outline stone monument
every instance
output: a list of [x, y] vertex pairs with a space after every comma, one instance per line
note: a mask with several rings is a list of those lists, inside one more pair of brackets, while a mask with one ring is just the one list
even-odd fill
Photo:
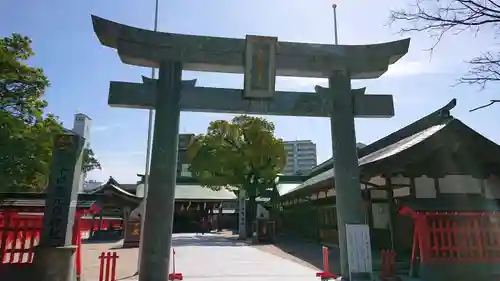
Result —
[[74, 255], [77, 247], [72, 244], [73, 228], [76, 212], [78, 192], [81, 172], [82, 172], [83, 150], [85, 143], [85, 139], [81, 136], [71, 132], [67, 132], [56, 136], [54, 140], [53, 156], [44, 212], [43, 223], [43, 228], [40, 237], [40, 242], [35, 251], [34, 262], [36, 280], [45, 281], [71, 281], [76, 280], [75, 263]]
[[[169, 267], [176, 174], [177, 147], [180, 110], [195, 111], [274, 114], [279, 115], [331, 117], [332, 144], [336, 151], [335, 185], [336, 189], [342, 276], [350, 276], [347, 251], [346, 224], [364, 224], [354, 124], [354, 117], [391, 117], [395, 114], [391, 95], [366, 95], [363, 90], [351, 90], [351, 79], [366, 79], [379, 77], [394, 63], [407, 53], [410, 39], [380, 44], [350, 46], [281, 42], [271, 37], [249, 36], [243, 39], [212, 37], [156, 32], [135, 28], [92, 16], [94, 31], [102, 45], [116, 49], [123, 63], [138, 66], [159, 68], [159, 78], [153, 82], [135, 83], [111, 82], [109, 104], [118, 107], [152, 108], [156, 109], [148, 198], [146, 205], [143, 248], [139, 277], [140, 281], [166, 281]], [[199, 87], [183, 84], [181, 80], [182, 70], [231, 73], [244, 73], [244, 90]], [[277, 76], [329, 78], [329, 88], [316, 87], [316, 92], [307, 93], [275, 91], [275, 78]], [[363, 279], [355, 276], [351, 279]]]

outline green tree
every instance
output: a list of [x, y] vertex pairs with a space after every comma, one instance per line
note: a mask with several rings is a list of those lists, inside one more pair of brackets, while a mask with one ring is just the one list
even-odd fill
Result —
[[[399, 30], [404, 33], [409, 32], [426, 32], [434, 40], [434, 44], [429, 48], [432, 50], [436, 47], [444, 36], [449, 35], [453, 36], [467, 31], [472, 32], [474, 36], [480, 31], [491, 35], [493, 39], [497, 39], [500, 25], [500, 1], [490, 0], [414, 0], [414, 4], [410, 8], [395, 10], [391, 12], [390, 22], [401, 22], [409, 24]], [[478, 85], [483, 90], [488, 84], [500, 82], [500, 52], [496, 51], [485, 51], [468, 61], [470, 65], [470, 70], [459, 79], [459, 83], [474, 85]], [[489, 106], [500, 101], [500, 100], [491, 100], [489, 104], [473, 109], [472, 111]]]
[[[63, 131], [63, 127], [56, 116], [49, 114], [44, 114], [44, 110], [47, 106], [47, 102], [42, 99], [45, 89], [49, 86], [49, 82], [42, 69], [29, 66], [26, 61], [34, 54], [31, 48], [31, 40], [18, 34], [0, 39], [0, 190], [7, 191], [17, 191], [22, 190], [43, 191], [47, 184], [52, 154], [53, 135]], [[92, 151], [86, 151], [85, 156], [84, 172], [101, 167]]]
[[83, 160], [83, 164], [82, 168], [84, 173], [86, 174], [94, 170], [101, 170], [101, 165], [97, 158], [96, 157], [92, 149], [89, 148], [84, 150]]
[[274, 124], [262, 118], [243, 115], [233, 118], [230, 122], [223, 120], [211, 122], [206, 134], [201, 134], [194, 137], [188, 149], [188, 156], [190, 163], [190, 169], [193, 175], [203, 186], [215, 190], [229, 186], [235, 187], [239, 190], [245, 190], [249, 200], [247, 208], [247, 231], [256, 215], [256, 197], [264, 193], [269, 186], [273, 186], [277, 174], [281, 172], [286, 163], [286, 157], [283, 140], [274, 137]]

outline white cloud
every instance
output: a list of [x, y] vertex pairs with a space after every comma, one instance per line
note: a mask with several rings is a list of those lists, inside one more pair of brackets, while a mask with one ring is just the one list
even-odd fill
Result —
[[319, 85], [324, 86], [328, 86], [328, 80], [324, 78], [313, 78], [291, 77], [277, 77], [276, 82], [276, 88], [281, 90], [300, 91], [314, 91], [314, 86]]
[[98, 132], [105, 131], [109, 129], [109, 126], [93, 126], [92, 129], [93, 132]]
[[[388, 70], [382, 77], [396, 78], [431, 73], [436, 73], [442, 70], [438, 63], [430, 61], [429, 62], [417, 61], [401, 61], [389, 66]], [[324, 78], [313, 78], [291, 77], [277, 77], [276, 84], [278, 89], [295, 90], [297, 91], [310, 89], [312, 91], [316, 85], [327, 86], [329, 82]]]
[[439, 71], [439, 69], [435, 63], [430, 62], [408, 61], [404, 61], [400, 62], [397, 62], [389, 67], [388, 71], [382, 77], [398, 77], [418, 75], [422, 74], [431, 73], [435, 73]]

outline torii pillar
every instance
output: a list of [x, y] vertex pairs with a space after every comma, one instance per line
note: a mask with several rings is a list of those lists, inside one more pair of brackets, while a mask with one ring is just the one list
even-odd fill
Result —
[[[268, 114], [314, 116], [310, 111], [319, 111], [316, 116], [325, 116], [325, 112], [331, 118], [332, 134], [332, 145], [335, 149], [335, 186], [337, 197], [339, 234], [342, 276], [349, 277], [353, 280], [366, 280], [372, 277], [371, 260], [352, 254], [359, 252], [369, 253], [369, 243], [360, 244], [346, 236], [346, 227], [364, 225], [364, 220], [355, 136], [354, 117], [370, 111], [369, 117], [389, 117], [395, 115], [391, 98], [366, 95], [352, 95], [350, 79], [367, 79], [380, 77], [394, 63], [408, 52], [409, 39], [380, 44], [355, 46], [278, 42], [277, 38], [249, 36], [245, 39], [211, 37], [154, 32], [127, 26], [93, 16], [94, 31], [102, 44], [116, 49], [123, 63], [139, 66], [161, 68], [155, 92], [146, 90], [149, 99], [135, 99], [142, 103], [142, 108], [154, 107], [156, 111], [151, 164], [151, 177], [145, 217], [143, 252], [139, 277], [139, 281], [166, 281], [168, 277], [173, 216], [174, 195], [176, 180], [177, 140], [180, 110], [213, 111], [221, 108], [212, 102], [210, 107], [206, 101], [211, 98], [220, 102], [224, 101], [205, 96], [201, 106], [183, 99], [184, 91], [181, 81], [182, 70], [245, 74], [245, 87], [238, 97], [230, 97], [237, 105], [225, 104], [237, 111], [259, 111], [251, 102], [267, 100], [266, 105], [273, 108], [264, 108], [259, 110]], [[300, 105], [278, 104], [273, 99], [281, 94], [274, 89], [276, 75], [283, 76], [329, 78], [329, 89], [318, 89], [316, 96], [307, 96], [307, 101], [327, 96], [326, 100], [321, 99], [321, 110], [316, 107], [303, 109]], [[191, 94], [196, 95], [216, 90], [193, 87]], [[116, 106], [129, 107], [134, 103], [127, 103], [123, 100], [114, 100]], [[218, 98], [229, 93], [228, 89], [221, 89]], [[285, 100], [289, 97], [282, 93], [281, 98]], [[359, 234], [352, 232], [349, 237]]]

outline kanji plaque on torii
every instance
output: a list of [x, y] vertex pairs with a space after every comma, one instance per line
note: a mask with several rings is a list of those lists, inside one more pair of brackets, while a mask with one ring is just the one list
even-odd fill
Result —
[[[139, 281], [167, 281], [173, 217], [173, 206], [176, 178], [177, 143], [180, 111], [236, 112], [304, 116], [322, 116], [331, 118], [332, 145], [335, 149], [335, 182], [342, 275], [349, 276], [346, 236], [346, 224], [364, 224], [354, 128], [354, 117], [392, 117], [394, 113], [392, 96], [386, 95], [364, 95], [364, 89], [351, 90], [351, 79], [362, 79], [377, 78], [408, 51], [409, 39], [380, 44], [347, 46], [283, 42], [271, 37], [249, 36], [244, 39], [226, 38], [155, 32], [127, 26], [93, 16], [94, 30], [101, 44], [116, 49], [123, 63], [139, 66], [160, 68], [158, 80], [139, 83], [111, 82], [109, 104], [113, 106], [156, 109], [148, 200], [146, 204], [143, 249]], [[191, 83], [181, 81], [182, 70], [233, 73], [243, 73], [245, 77], [244, 89], [223, 89], [198, 87]], [[274, 83], [277, 76], [329, 78], [329, 88], [316, 87], [316, 91], [308, 93], [275, 91]], [[355, 276], [372, 276], [370, 272]], [[266, 104], [262, 108], [257, 104]]]

